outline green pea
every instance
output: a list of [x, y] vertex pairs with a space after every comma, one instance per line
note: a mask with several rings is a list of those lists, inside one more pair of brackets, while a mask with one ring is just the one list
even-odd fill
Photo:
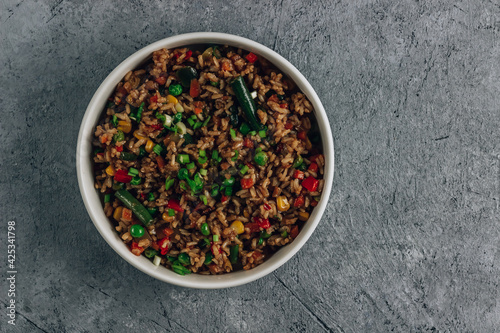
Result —
[[178, 260], [181, 264], [186, 265], [186, 264], [190, 264], [190, 258], [188, 254], [186, 253], [182, 253], [178, 255]]
[[209, 228], [208, 223], [203, 223], [201, 226], [201, 233], [206, 236], [207, 236], [211, 233], [210, 232]]
[[204, 264], [207, 265], [211, 263], [213, 258], [213, 255], [211, 253], [207, 253], [205, 259]]
[[263, 152], [259, 152], [254, 156], [254, 161], [260, 166], [265, 166], [268, 160], [268, 156]]
[[171, 84], [169, 87], [169, 93], [174, 96], [177, 96], [181, 94], [182, 92], [182, 86], [179, 84]]
[[145, 232], [145, 229], [140, 225], [136, 224], [131, 226], [130, 231], [131, 236], [135, 238], [139, 238], [143, 236]]

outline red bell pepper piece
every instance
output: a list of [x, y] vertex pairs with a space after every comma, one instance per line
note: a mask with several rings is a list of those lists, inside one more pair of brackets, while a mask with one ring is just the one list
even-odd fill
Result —
[[311, 176], [308, 177], [302, 181], [302, 186], [311, 192], [315, 192], [317, 190], [319, 183], [319, 181], [313, 177]]
[[199, 83], [197, 79], [193, 79], [191, 80], [190, 89], [190, 93], [189, 93], [191, 97], [195, 98], [199, 96], [200, 92], [200, 87]]
[[138, 256], [142, 255], [141, 254], [144, 250], [144, 248], [139, 246], [137, 242], [132, 242], [131, 247], [131, 251], [134, 255]]
[[284, 109], [288, 108], [288, 104], [287, 103], [283, 103], [279, 105], [280, 107], [280, 108]]
[[173, 209], [178, 212], [184, 212], [184, 210], [180, 205], [180, 204], [179, 200], [175, 199], [169, 199], [168, 204], [167, 202], [167, 207]]
[[166, 255], [168, 251], [169, 237], [165, 237], [158, 241], [158, 245], [160, 250], [161, 255]]
[[244, 147], [249, 148], [253, 148], [254, 146], [254, 145], [253, 141], [247, 138], [245, 138], [243, 143]]
[[319, 171], [318, 170], [318, 166], [317, 164], [313, 162], [313, 163], [310, 164], [308, 170], [315, 172]]
[[298, 179], [302, 179], [300, 180], [304, 179], [304, 172], [303, 172], [299, 170], [295, 170], [294, 175], [293, 173], [293, 178]]
[[305, 131], [302, 131], [298, 133], [297, 136], [299, 139], [305, 141], [307, 138], [307, 136]]
[[223, 195], [222, 194], [221, 201], [222, 203], [226, 202], [229, 198], [227, 197], [229, 196]]
[[159, 96], [155, 95], [151, 97], [150, 100], [151, 103], [157, 103], [158, 99], [158, 97]]
[[266, 229], [270, 227], [271, 226], [269, 221], [270, 220], [265, 218], [259, 217], [254, 217], [253, 219], [255, 223], [257, 223], [260, 228]]
[[293, 239], [294, 237], [294, 240], [297, 236], [299, 232], [298, 227], [296, 224], [291, 230], [290, 234]]
[[263, 205], [264, 209], [268, 211], [272, 209], [272, 208], [268, 203], [264, 203]]
[[153, 130], [159, 130], [163, 128], [164, 127], [160, 124], [154, 124], [150, 126]]
[[255, 63], [253, 62], [257, 61], [257, 56], [251, 52], [245, 57], [250, 63]]
[[304, 200], [305, 201], [303, 196], [301, 195], [300, 195], [295, 199], [294, 203], [294, 207], [300, 207], [304, 204]]
[[123, 150], [123, 146], [116, 146], [115, 148], [118, 152], [122, 152]]
[[240, 181], [242, 189], [247, 189], [251, 188], [254, 184], [254, 183], [253, 179], [250, 179], [244, 178]]
[[158, 77], [156, 80], [155, 78], [155, 82], [156, 82], [161, 85], [164, 85], [166, 82], [166, 78], [163, 76]]
[[133, 177], [129, 175], [128, 176], [128, 171], [124, 170], [117, 170], [114, 176], [114, 180], [118, 182], [127, 183], [129, 183], [132, 179]]
[[190, 50], [189, 49], [186, 53], [185, 59], [189, 59], [192, 55], [194, 53]]
[[251, 233], [255, 232], [259, 232], [260, 231], [260, 227], [258, 223], [246, 223], [245, 226], [245, 228], [249, 228]]

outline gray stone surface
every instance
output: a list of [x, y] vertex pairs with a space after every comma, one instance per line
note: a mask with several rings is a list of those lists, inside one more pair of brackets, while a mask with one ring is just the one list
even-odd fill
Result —
[[[5, 280], [0, 291], [2, 332], [142, 332], [287, 332], [429, 332], [461, 331], [494, 332], [500, 325], [499, 263], [500, 91], [500, 6], [486, 1], [274, 1], [260, 4], [256, 1], [3, 1], [0, 5], [0, 163], [1, 263], [6, 276], [6, 221], [17, 221], [17, 327], [6, 325], [5, 307], [8, 300]], [[78, 190], [74, 162], [77, 133], [87, 103], [105, 76], [128, 55], [155, 40], [191, 31], [219, 31], [241, 35], [267, 45], [289, 59], [307, 77], [326, 106], [336, 146], [336, 174], [327, 212], [309, 242], [292, 260], [269, 276], [242, 287], [215, 291], [183, 289], [154, 280], [122, 261], [97, 233], [86, 212]]]

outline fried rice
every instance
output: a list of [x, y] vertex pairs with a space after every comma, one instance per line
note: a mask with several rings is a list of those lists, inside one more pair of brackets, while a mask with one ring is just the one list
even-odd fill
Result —
[[[135, 255], [145, 255], [156, 265], [163, 265], [179, 274], [220, 274], [242, 269], [248, 270], [262, 263], [279, 249], [293, 241], [319, 201], [323, 187], [324, 157], [312, 105], [294, 83], [265, 59], [250, 52], [222, 45], [207, 45], [203, 48], [198, 47], [157, 50], [143, 66], [127, 73], [112, 95], [95, 130], [94, 151], [95, 188], [101, 191], [105, 213], [123, 241]], [[243, 101], [236, 88], [238, 81], [251, 98]]]

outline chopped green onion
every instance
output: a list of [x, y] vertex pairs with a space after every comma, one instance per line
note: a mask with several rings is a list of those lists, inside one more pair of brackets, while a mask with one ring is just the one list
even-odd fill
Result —
[[122, 131], [118, 130], [117, 132], [118, 133], [113, 136], [113, 141], [112, 139], [113, 143], [114, 143], [122, 141], [126, 140], [125, 139], [125, 135]]
[[178, 173], [178, 175], [177, 175], [179, 179], [184, 180], [188, 178], [189, 174], [188, 170], [185, 168], [181, 168]]
[[208, 169], [200, 169], [199, 171], [202, 176], [206, 176], [208, 171], [206, 170]]
[[231, 138], [234, 140], [236, 138], [236, 134], [235, 130], [231, 128], [230, 131]]
[[154, 193], [150, 192], [148, 195], [148, 201], [150, 201], [150, 202], [155, 200], [155, 196]]
[[219, 185], [217, 184], [213, 184], [211, 190], [211, 194], [209, 194], [213, 197], [216, 197], [219, 193]]
[[282, 238], [286, 238], [288, 235], [287, 231], [286, 230], [282, 232], [281, 235]]
[[186, 265], [186, 264], [190, 264], [190, 256], [186, 253], [181, 253], [178, 255], [178, 259], [181, 264]]
[[179, 122], [178, 124], [177, 122], [176, 128], [178, 132], [178, 133], [183, 135], [187, 133], [187, 129], [185, 124], [181, 122]]
[[193, 126], [195, 123], [196, 122], [192, 119], [190, 118], [187, 120], [190, 126], [193, 127]]
[[211, 263], [213, 258], [213, 257], [212, 253], [208, 252], [207, 251], [205, 258], [204, 264], [207, 265]]
[[147, 152], [144, 147], [145, 146], [140, 146], [139, 149], [139, 156], [140, 158], [144, 157], [147, 153]]
[[115, 128], [116, 127], [118, 126], [118, 119], [116, 114], [114, 114], [112, 118], [112, 121], [111, 121]]
[[181, 181], [179, 185], [180, 187], [180, 188], [187, 191], [188, 189], [186, 182], [182, 181], [182, 183]]
[[208, 126], [207, 125], [211, 118], [211, 116], [208, 116], [204, 122], [202, 123], [202, 127]]
[[181, 121], [182, 119], [182, 113], [179, 112], [175, 114], [173, 120], [174, 124], [175, 124]]
[[267, 137], [266, 136], [266, 130], [261, 130], [258, 132], [260, 137], [263, 138]]
[[168, 191], [173, 185], [175, 181], [175, 179], [170, 179], [170, 177], [166, 179], [165, 184], [165, 190], [167, 190]]
[[153, 147], [153, 151], [158, 155], [162, 155], [161, 154], [163, 150], [162, 146], [158, 144]]
[[142, 181], [142, 180], [139, 176], [135, 176], [130, 182], [131, 185], [140, 185]]
[[[211, 242], [210, 241], [208, 238], [204, 238], [198, 242], [198, 244], [202, 249], [210, 245]], [[209, 235], [210, 233], [209, 229], [207, 224], [207, 229], [208, 233], [206, 235]], [[203, 229], [202, 228], [202, 233], [205, 235], [205, 233], [203, 233]]]
[[251, 131], [248, 133], [252, 136], [257, 134], [257, 132], [255, 131]]
[[207, 158], [205, 157], [199, 157], [198, 159], [198, 163], [201, 164], [203, 164], [207, 162]]
[[231, 187], [226, 187], [225, 190], [225, 195], [227, 196], [231, 196], [232, 194], [233, 188]]
[[247, 165], [245, 165], [240, 169], [240, 173], [243, 175], [244, 175], [248, 172], [249, 168]]
[[194, 169], [196, 166], [194, 162], [189, 163], [187, 166], [186, 166], [188, 170]]
[[200, 148], [199, 152], [199, 156], [202, 157], [206, 157], [206, 151], [205, 150], [201, 150]]
[[158, 253], [157, 251], [152, 248], [147, 248], [144, 252], [144, 253], [147, 258], [151, 258], [157, 255]]
[[131, 112], [129, 116], [132, 120], [134, 120], [139, 123], [141, 120], [141, 118], [145, 103], [143, 102], [135, 113]]
[[235, 152], [235, 154], [231, 159], [232, 161], [236, 161], [237, 160], [239, 155], [239, 151], [237, 150], [233, 151]]
[[139, 174], [139, 171], [136, 169], [132, 167], [130, 169], [129, 167], [128, 174], [130, 176], [135, 176]]
[[195, 130], [201, 127], [202, 127], [202, 122], [199, 121], [195, 123], [193, 127], [193, 130]]
[[110, 202], [111, 198], [111, 194], [105, 194], [104, 199], [104, 203], [106, 203]]
[[225, 186], [233, 186], [235, 182], [235, 178], [234, 177], [230, 177], [232, 178], [226, 179], [221, 183]]
[[186, 164], [190, 162], [190, 158], [189, 155], [185, 154], [180, 154], [179, 153], [178, 158], [179, 163], [184, 164]]
[[247, 135], [250, 131], [251, 129], [247, 123], [242, 123], [239, 129], [239, 130], [243, 135]]
[[153, 260], [153, 264], [156, 266], [159, 266], [161, 262], [161, 257], [160, 257], [156, 255]]
[[215, 87], [218, 87], [219, 86], [219, 82], [217, 81], [210, 81], [210, 84]]
[[259, 238], [257, 245], [258, 243], [258, 245], [262, 245], [263, 243], [263, 238]]
[[168, 210], [168, 216], [175, 216], [175, 210], [171, 208], [169, 209]]
[[204, 205], [208, 205], [207, 204], [208, 201], [206, 196], [204, 195], [200, 195], [199, 197], [202, 201]]
[[148, 207], [147, 209], [150, 214], [152, 215], [156, 214], [156, 213], [158, 210], [158, 208], [156, 207]]
[[306, 171], [307, 167], [305, 163], [303, 163], [296, 168], [301, 171]]
[[217, 160], [215, 161], [220, 162], [223, 160], [221, 159], [223, 158], [219, 157], [217, 149], [216, 151], [215, 149], [212, 153], [212, 159]]
[[264, 229], [260, 234], [260, 237], [264, 239], [266, 239], [270, 237], [271, 237], [272, 234], [268, 234]]
[[213, 235], [213, 240], [214, 242], [218, 242], [219, 240], [219, 236], [217, 235]]

